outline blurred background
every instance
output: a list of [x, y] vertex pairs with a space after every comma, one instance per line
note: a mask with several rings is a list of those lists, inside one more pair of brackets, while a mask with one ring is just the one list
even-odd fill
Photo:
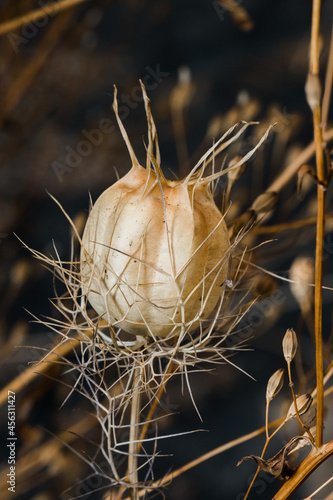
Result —
[[[159, 136], [163, 170], [168, 177], [185, 176], [211, 144], [240, 119], [260, 121], [232, 150], [231, 155], [248, 153], [271, 123], [276, 123], [275, 130], [247, 166], [244, 174], [232, 189], [230, 217], [238, 217], [312, 139], [312, 118], [303, 93], [307, 73], [312, 4], [310, 0], [267, 2], [263, 0], [224, 1], [198, 0], [177, 2], [173, 0], [137, 1], [87, 0], [56, 13], [48, 11], [45, 0], [0, 1], [0, 24], [44, 6], [45, 16], [0, 35], [0, 197], [0, 325], [1, 387], [6, 385], [55, 343], [57, 337], [31, 318], [57, 315], [48, 298], [54, 296], [53, 278], [18, 240], [46, 255], [57, 250], [62, 260], [69, 260], [71, 233], [67, 219], [48, 193], [52, 194], [81, 228], [88, 213], [90, 196], [93, 200], [132, 166], [112, 111], [113, 86], [117, 85], [120, 115], [139, 159], [144, 163], [147, 128], [139, 81], [145, 82]], [[199, 428], [208, 431], [159, 442], [162, 456], [155, 463], [155, 478], [224, 443], [264, 425], [266, 381], [275, 370], [284, 366], [281, 343], [286, 327], [302, 330], [302, 370], [307, 373], [307, 389], [313, 386], [314, 349], [310, 321], [305, 321], [287, 283], [271, 278], [258, 271], [256, 278], [261, 299], [244, 321], [248, 351], [236, 353], [231, 360], [252, 378], [228, 363], [211, 372], [192, 375], [192, 390], [203, 419], [201, 423], [186, 391], [182, 394], [179, 379], [171, 381], [165, 404], [175, 414], [164, 422], [161, 433], [180, 432]], [[2, 498], [45, 500], [72, 498], [104, 498], [93, 479], [89, 482], [86, 464], [54, 438], [81, 420], [91, 408], [76, 395], [61, 407], [68, 389], [54, 380], [62, 376], [60, 366], [53, 366], [46, 377], [40, 376], [16, 396], [17, 420], [17, 458], [22, 460], [15, 495], [6, 491], [6, 449], [1, 450], [4, 465], [1, 480]], [[248, 442], [210, 460], [176, 479], [164, 492], [169, 500], [242, 499], [255, 470], [255, 464], [249, 461], [235, 468], [243, 455], [260, 454], [264, 438]], [[274, 240], [257, 251], [257, 264], [286, 278], [294, 259], [302, 255], [314, 258], [315, 229], [313, 225], [293, 231], [254, 235], [251, 244]], [[304, 182], [301, 200], [297, 196], [297, 176], [282, 191], [277, 209], [264, 224], [277, 224], [315, 216], [316, 189], [312, 182]], [[324, 82], [332, 23], [333, 3], [325, 0], [322, 7], [321, 77]], [[270, 499], [281, 484], [265, 473], [259, 476], [250, 499]], [[324, 292], [324, 330], [327, 360], [331, 354], [332, 292]], [[324, 284], [332, 287], [332, 224], [329, 220], [325, 239]], [[302, 499], [328, 478], [333, 462], [328, 462], [302, 488], [294, 499]], [[91, 443], [99, 437], [93, 426], [81, 432], [89, 439], [76, 437], [70, 445], [89, 456]], [[277, 418], [291, 399], [287, 387], [272, 407], [272, 418]], [[6, 406], [1, 407], [1, 437], [6, 438]], [[272, 454], [293, 436], [282, 433]], [[328, 191], [327, 212], [332, 214], [332, 189]], [[225, 188], [222, 180], [215, 190], [218, 199]], [[326, 425], [327, 437], [333, 429]]]

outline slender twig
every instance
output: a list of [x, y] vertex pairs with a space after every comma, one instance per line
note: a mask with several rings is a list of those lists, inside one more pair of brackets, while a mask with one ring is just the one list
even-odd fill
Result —
[[323, 246], [325, 226], [325, 196], [326, 192], [324, 160], [322, 139], [321, 116], [319, 71], [319, 33], [321, 0], [313, 0], [312, 22], [309, 71], [306, 88], [307, 99], [313, 115], [313, 120], [316, 162], [318, 183], [317, 186], [317, 222], [316, 245], [315, 272], [315, 303], [314, 307], [315, 319], [316, 366], [317, 400], [317, 415], [316, 444], [318, 448], [323, 444], [323, 409], [324, 401], [323, 378], [323, 355], [322, 332], [322, 292], [323, 270]]
[[[285, 222], [280, 224], [276, 224], [268, 226], [255, 226], [251, 231], [252, 234], [275, 234], [278, 232], [290, 231], [296, 229], [301, 229], [305, 227], [316, 225], [317, 219], [316, 217], [311, 217], [311, 218]], [[325, 215], [325, 221], [333, 218], [333, 214]]]
[[[277, 428], [270, 436], [266, 434], [267, 438], [266, 436], [266, 441], [261, 454], [261, 458], [263, 458], [267, 449], [268, 446], [271, 440], [283, 426], [286, 422], [286, 420], [283, 420]], [[244, 497], [244, 500], [248, 500], [247, 499], [253, 486], [260, 471], [261, 470], [259, 466], [258, 465], [256, 472], [253, 477], [251, 482], [246, 493]], [[266, 425], [266, 432], [267, 434], [268, 428], [267, 423]]]
[[136, 366], [134, 370], [133, 381], [133, 393], [131, 405], [130, 427], [129, 440], [128, 472], [128, 479], [132, 486], [131, 491], [131, 500], [138, 500], [138, 455], [139, 445], [138, 440], [140, 415], [141, 399], [141, 371], [140, 366]]
[[292, 380], [291, 371], [291, 362], [287, 362], [288, 374], [289, 382], [289, 386], [291, 390], [294, 405], [295, 409], [296, 417], [298, 421], [301, 426], [306, 432], [307, 433], [312, 444], [314, 444], [314, 439], [311, 433], [307, 427], [305, 425], [300, 416], [296, 399], [296, 397], [293, 385], [294, 385]]
[[[158, 488], [162, 486], [167, 484], [177, 477], [189, 470], [214, 457], [236, 446], [252, 439], [260, 435], [265, 432], [267, 426], [263, 426], [250, 433], [222, 445], [204, 454], [181, 467], [177, 469], [165, 476], [161, 479], [156, 481], [150, 485], [150, 489]], [[269, 428], [273, 428], [279, 425], [284, 422], [284, 418], [281, 418], [274, 421], [269, 424]], [[147, 493], [147, 489], [141, 489], [139, 493], [139, 497], [143, 496]], [[130, 500], [130, 498], [126, 496], [125, 500]]]
[[318, 488], [308, 497], [305, 499], [303, 500], [313, 500], [313, 497], [322, 490], [331, 482], [333, 481], [333, 476], [330, 477], [332, 478], [330, 478]]
[[163, 392], [165, 391], [165, 387], [169, 379], [172, 375], [180, 366], [170, 363], [157, 393], [151, 405], [147, 416], [146, 421], [142, 428], [140, 435], [139, 442], [140, 440], [139, 447], [139, 451], [143, 441], [148, 429], [149, 424], [152, 419]]
[[[314, 140], [289, 164], [283, 170], [267, 189], [267, 191], [272, 191], [279, 192], [283, 187], [287, 185], [289, 181], [293, 178], [301, 166], [307, 162], [315, 153], [316, 150]], [[333, 139], [333, 129], [329, 129], [323, 136], [324, 141], [327, 142]]]
[[269, 437], [269, 408], [271, 400], [272, 399], [268, 399], [266, 403], [265, 421], [266, 433], [266, 439], [270, 438]]
[[287, 480], [274, 497], [273, 500], [287, 500], [297, 489], [305, 480], [309, 476], [313, 473], [314, 470], [333, 454], [333, 440], [318, 449], [313, 449], [300, 465], [292, 477], [288, 481]]
[[328, 116], [330, 104], [332, 90], [333, 80], [333, 29], [331, 35], [330, 47], [329, 51], [325, 81], [325, 85], [323, 98], [322, 105], [322, 118], [323, 134], [325, 131], [327, 126]]
[[[151, 405], [147, 416], [146, 421], [143, 425], [140, 433], [137, 451], [138, 454], [140, 451], [151, 421], [152, 420], [158, 404], [159, 404], [162, 394], [165, 390], [165, 387], [169, 379], [178, 368], [178, 365], [174, 365], [173, 363], [170, 363], [166, 371], [160, 386], [157, 392]], [[117, 498], [117, 500], [121, 500], [126, 490], [126, 487], [122, 486], [119, 491]]]
[[15, 30], [26, 24], [31, 23], [47, 15], [51, 17], [55, 14], [61, 11], [74, 6], [88, 0], [59, 0], [51, 4], [47, 4], [40, 8], [32, 11], [24, 15], [18, 17], [9, 21], [6, 21], [0, 24], [0, 35], [2, 35]]
[[[52, 365], [53, 364], [80, 345], [82, 338], [80, 334], [75, 338], [67, 339], [63, 341], [38, 362], [31, 365], [24, 371], [5, 386], [0, 392], [0, 406], [6, 402], [8, 397], [8, 390], [17, 393], [30, 383], [39, 374], [47, 372]], [[86, 330], [84, 334], [88, 337], [93, 335], [93, 331]]]
[[38, 51], [27, 62], [21, 69], [16, 78], [12, 80], [8, 89], [3, 99], [0, 118], [0, 128], [4, 125], [6, 119], [17, 105], [24, 95], [34, 82], [37, 76], [44, 66], [50, 54], [54, 49], [61, 37], [62, 33], [66, 30], [69, 21], [73, 13], [69, 11], [56, 19], [46, 32], [41, 40]]

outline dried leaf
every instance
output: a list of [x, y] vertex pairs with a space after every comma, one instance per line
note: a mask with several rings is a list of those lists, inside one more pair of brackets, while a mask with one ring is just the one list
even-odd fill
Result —
[[297, 190], [297, 195], [298, 199], [301, 199], [301, 193], [303, 181], [305, 176], [308, 175], [315, 181], [317, 180], [313, 167], [309, 165], [303, 165], [298, 171]]
[[302, 436], [297, 436], [291, 439], [287, 445], [288, 445], [288, 449], [287, 454], [290, 455], [295, 452], [300, 450], [307, 446], [312, 445], [311, 441], [309, 437], [305, 432]]
[[261, 471], [262, 470], [282, 480], [286, 480], [289, 479], [296, 469], [297, 467], [290, 463], [287, 457], [297, 450], [312, 443], [306, 436], [296, 436], [289, 441], [275, 456], [267, 460], [257, 456], [253, 455], [246, 456], [238, 462], [237, 466], [241, 464], [244, 460], [253, 459]]

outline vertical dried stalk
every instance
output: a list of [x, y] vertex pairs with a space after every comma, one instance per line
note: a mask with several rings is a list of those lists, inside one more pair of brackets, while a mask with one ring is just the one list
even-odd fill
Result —
[[317, 187], [317, 221], [316, 244], [315, 275], [315, 329], [316, 351], [317, 415], [316, 444], [319, 448], [323, 441], [323, 356], [322, 333], [322, 287], [323, 265], [323, 249], [325, 218], [325, 197], [326, 193], [324, 161], [322, 142], [321, 113], [320, 98], [319, 67], [319, 32], [321, 0], [313, 0], [312, 23], [309, 71], [307, 83], [307, 96], [309, 104], [313, 114], [314, 138], [315, 142], [316, 160], [318, 184]]
[[138, 465], [137, 463], [139, 447], [138, 438], [140, 411], [141, 396], [140, 385], [141, 375], [140, 370], [140, 366], [137, 366], [134, 371], [133, 384], [133, 393], [131, 405], [130, 427], [129, 438], [129, 446], [128, 469], [128, 479], [132, 486], [131, 493], [131, 500], [136, 500], [139, 498], [138, 493]]

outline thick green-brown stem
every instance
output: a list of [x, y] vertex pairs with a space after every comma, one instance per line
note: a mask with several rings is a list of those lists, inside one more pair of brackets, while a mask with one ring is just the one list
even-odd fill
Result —
[[316, 244], [315, 275], [315, 332], [316, 354], [317, 409], [316, 445], [319, 449], [323, 442], [323, 408], [324, 404], [323, 375], [323, 356], [322, 333], [322, 287], [323, 265], [323, 247], [325, 224], [325, 194], [326, 190], [325, 181], [325, 176], [324, 159], [322, 139], [321, 106], [320, 86], [319, 77], [319, 36], [320, 16], [321, 0], [313, 0], [312, 22], [309, 71], [306, 88], [307, 99], [313, 114], [314, 140], [315, 141], [316, 161], [318, 183], [317, 188], [317, 221]]

